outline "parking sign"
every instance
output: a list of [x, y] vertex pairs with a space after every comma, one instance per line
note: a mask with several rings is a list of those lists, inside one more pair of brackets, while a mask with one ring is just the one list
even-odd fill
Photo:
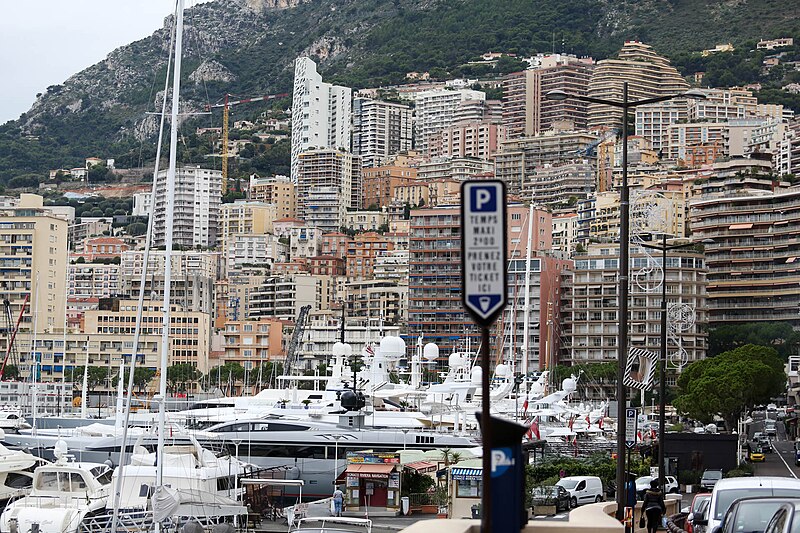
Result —
[[462, 246], [462, 300], [466, 309], [479, 326], [484, 327], [491, 325], [507, 303], [506, 198], [505, 183], [499, 180], [464, 181], [461, 186], [461, 224]]

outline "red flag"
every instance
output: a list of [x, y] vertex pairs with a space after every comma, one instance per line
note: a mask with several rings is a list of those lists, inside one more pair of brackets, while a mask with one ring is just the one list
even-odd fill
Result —
[[572, 445], [577, 448], [578, 442], [577, 436], [574, 436], [572, 441]]
[[641, 431], [637, 431], [637, 440], [640, 441], [642, 440], [642, 435]]
[[601, 416], [598, 421], [598, 426], [601, 430], [603, 426], [603, 417]]
[[656, 433], [655, 429], [651, 429], [651, 439], [656, 440], [657, 438], [657, 431]]
[[529, 405], [528, 400], [527, 398], [526, 398], [523, 404], [523, 416], [527, 413], [528, 405]]
[[571, 430], [573, 429], [574, 419], [576, 417], [571, 417], [568, 424], [569, 429]]
[[537, 440], [541, 440], [541, 437], [538, 423], [534, 420], [531, 424], [528, 431], [528, 435], [529, 439], [533, 436], [535, 436]]
[[589, 415], [587, 415], [585, 419], [589, 427], [590, 425], [591, 427], [591, 421]]

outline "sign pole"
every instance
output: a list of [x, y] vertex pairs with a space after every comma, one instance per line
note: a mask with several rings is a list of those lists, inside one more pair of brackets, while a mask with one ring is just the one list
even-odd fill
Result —
[[481, 345], [480, 350], [482, 374], [482, 429], [482, 488], [481, 511], [481, 533], [487, 533], [491, 532], [491, 512], [492, 502], [490, 493], [492, 462], [492, 443], [490, 427], [490, 352], [489, 345], [490, 341], [489, 326], [481, 327]]
[[[506, 184], [501, 180], [471, 180], [461, 183], [461, 239], [462, 301], [464, 308], [481, 330], [481, 342], [480, 346], [482, 406], [481, 413], [482, 443], [482, 467], [481, 533], [490, 533], [492, 529], [491, 479], [495, 473], [491, 430], [490, 395], [491, 368], [490, 361], [490, 328], [506, 306], [508, 290], [507, 277], [507, 239]], [[508, 465], [503, 464], [501, 468], [505, 469]], [[503, 472], [498, 470], [497, 476]]]

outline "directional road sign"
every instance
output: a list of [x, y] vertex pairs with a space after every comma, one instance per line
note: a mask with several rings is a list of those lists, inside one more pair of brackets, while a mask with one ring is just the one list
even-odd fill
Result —
[[507, 299], [507, 281], [506, 190], [505, 183], [499, 180], [464, 181], [461, 186], [461, 224], [462, 246], [462, 300], [466, 309], [478, 326], [485, 327], [491, 325], [506, 305]]
[[634, 448], [637, 440], [638, 422], [637, 409], [633, 408], [626, 408], [625, 444], [630, 449]]

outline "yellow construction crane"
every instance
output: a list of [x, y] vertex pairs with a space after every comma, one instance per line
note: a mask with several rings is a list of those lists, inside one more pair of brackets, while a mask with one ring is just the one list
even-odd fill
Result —
[[289, 96], [288, 92], [278, 94], [268, 95], [237, 100], [231, 100], [232, 95], [226, 94], [222, 102], [215, 104], [206, 106], [206, 111], [216, 108], [223, 108], [222, 143], [221, 152], [222, 162], [222, 192], [223, 196], [227, 193], [228, 161], [229, 123], [229, 110], [231, 106], [247, 103], [272, 100]]

